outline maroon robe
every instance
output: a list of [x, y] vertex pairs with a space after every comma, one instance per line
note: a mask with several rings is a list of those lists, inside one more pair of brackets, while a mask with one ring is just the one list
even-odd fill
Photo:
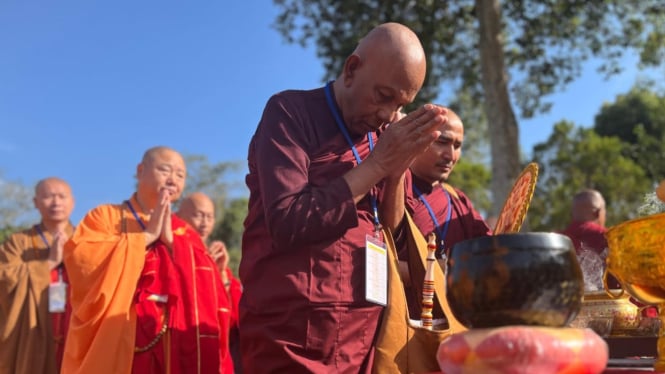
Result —
[[[560, 233], [569, 237], [573, 243], [576, 251], [579, 255], [582, 249], [588, 249], [602, 256], [602, 252], [608, 247], [607, 241], [605, 237], [606, 228], [594, 222], [588, 221], [584, 222], [578, 221], [574, 221], [569, 224], [567, 228]], [[617, 279], [609, 273], [608, 275], [608, 287], [615, 289], [621, 287]], [[635, 303], [640, 306], [642, 304]]]
[[[407, 186], [407, 209], [412, 215], [414, 222], [426, 238], [432, 232], [437, 233], [437, 244], [441, 239], [438, 233], [445, 224], [449, 207], [444, 186], [438, 185], [433, 188], [431, 184], [408, 172], [406, 180]], [[450, 195], [452, 206], [450, 222], [444, 239], [444, 247], [447, 254], [454, 245], [458, 242], [477, 237], [492, 235], [492, 231], [466, 195], [460, 190], [446, 185]], [[428, 210], [415, 191], [414, 186], [420, 191], [434, 212], [440, 228], [436, 231], [434, 222]], [[405, 254], [400, 253], [400, 259], [406, 259]]]
[[[368, 195], [356, 205], [350, 190], [342, 176], [357, 165], [352, 151], [339, 129], [327, 104], [324, 88], [310, 91], [288, 91], [277, 94], [268, 101], [261, 120], [249, 146], [247, 185], [250, 191], [249, 210], [243, 235], [240, 277], [244, 290], [240, 304], [240, 335], [243, 370], [249, 373], [283, 372], [289, 373], [370, 372], [374, 340], [383, 307], [365, 301], [365, 237], [373, 232], [373, 217]], [[350, 134], [362, 160], [368, 155], [369, 149], [366, 135]]]
[[578, 254], [582, 248], [592, 250], [598, 254], [601, 254], [608, 245], [605, 236], [606, 228], [594, 222], [589, 221], [587, 222], [573, 222], [561, 233], [568, 236], [572, 241]]

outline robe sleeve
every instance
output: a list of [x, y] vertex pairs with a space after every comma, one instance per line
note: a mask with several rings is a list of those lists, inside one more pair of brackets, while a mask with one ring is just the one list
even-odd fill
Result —
[[455, 189], [456, 192], [466, 212], [464, 212], [465, 227], [470, 227], [470, 232], [467, 237], [469, 238], [473, 238], [492, 235], [492, 231], [488, 224], [485, 221], [482, 216], [474, 207], [470, 199], [460, 189]]
[[264, 204], [266, 221], [273, 240], [281, 247], [308, 245], [340, 237], [347, 229], [358, 226], [358, 215], [351, 191], [345, 180], [340, 176], [331, 178], [330, 183], [319, 186], [310, 184], [308, 178], [308, 170], [310, 163], [308, 147], [312, 147], [312, 142], [308, 140], [303, 124], [305, 120], [298, 113], [295, 107], [278, 95], [269, 100], [252, 146], [256, 156], [256, 169], [261, 189], [261, 197]]
[[15, 233], [8, 238], [5, 242], [0, 245], [0, 308], [6, 312], [9, 311], [14, 298], [15, 292], [20, 283], [25, 283], [29, 276], [29, 267], [22, 257], [22, 248], [26, 247], [24, 243], [20, 243], [25, 236]]
[[130, 372], [134, 353], [136, 322], [136, 317], [133, 302], [137, 284], [145, 261], [145, 241], [143, 232], [139, 230], [123, 232], [121, 228], [121, 207], [106, 205], [96, 208], [87, 214], [78, 226], [73, 236], [66, 244], [64, 250], [64, 261], [68, 272], [71, 289], [72, 316], [66, 344], [63, 372], [80, 373], [96, 372], [101, 373]]

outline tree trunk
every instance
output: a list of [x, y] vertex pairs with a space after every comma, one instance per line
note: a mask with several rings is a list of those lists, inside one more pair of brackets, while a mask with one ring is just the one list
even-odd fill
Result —
[[508, 80], [504, 60], [500, 6], [499, 0], [476, 0], [475, 4], [479, 25], [479, 46], [482, 83], [485, 97], [485, 111], [488, 121], [488, 127], [490, 136], [492, 181], [491, 180], [492, 198], [492, 214], [498, 214], [520, 170], [520, 152], [518, 140], [518, 126], [511, 104], [507, 84]]

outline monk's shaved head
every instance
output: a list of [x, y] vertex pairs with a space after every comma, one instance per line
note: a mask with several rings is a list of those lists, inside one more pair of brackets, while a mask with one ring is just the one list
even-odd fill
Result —
[[205, 194], [201, 192], [195, 192], [185, 197], [181, 202], [179, 209], [176, 214], [192, 226], [199, 234], [204, 242], [214, 229], [215, 218], [215, 209], [214, 202]]
[[447, 180], [461, 157], [462, 150], [462, 146], [464, 139], [464, 129], [463, 124], [459, 116], [449, 108], [445, 108], [448, 121], [439, 125], [437, 129], [440, 133], [439, 138], [432, 144], [413, 161], [410, 168], [414, 175], [428, 183], [434, 185]]
[[397, 67], [403, 69], [405, 74], [410, 75], [414, 82], [417, 83], [417, 90], [422, 86], [425, 77], [426, 65], [426, 58], [423, 47], [415, 33], [406, 26], [396, 23], [385, 23], [374, 28], [360, 41], [354, 52], [356, 54], [370, 63], [376, 63], [393, 64]]
[[64, 180], [60, 178], [56, 177], [49, 177], [41, 180], [36, 184], [35, 189], [35, 196], [39, 195], [39, 194], [44, 192], [47, 187], [53, 185], [62, 185], [71, 195], [71, 186]]
[[185, 197], [181, 202], [178, 213], [189, 210], [193, 209], [199, 206], [208, 208], [210, 210], [214, 211], [214, 204], [212, 200], [204, 193], [200, 192], [195, 192]]
[[63, 179], [56, 177], [49, 177], [39, 181], [35, 187], [35, 195], [33, 199], [34, 204], [40, 213], [42, 220], [45, 224], [50, 225], [69, 221], [69, 218], [74, 207], [74, 200], [70, 185]]
[[157, 202], [162, 191], [166, 191], [170, 194], [171, 201], [176, 201], [184, 189], [186, 176], [186, 165], [180, 153], [171, 148], [163, 146], [157, 146], [149, 149], [145, 152], [140, 163], [138, 164], [136, 174], [138, 182], [137, 193], [139, 203], [143, 205], [142, 209], [150, 210], [157, 205]]
[[413, 101], [424, 82], [426, 71], [426, 56], [417, 35], [406, 26], [395, 23], [385, 23], [374, 28], [361, 40], [352, 54], [346, 59], [343, 70], [333, 86], [336, 100], [347, 128], [354, 134], [360, 134], [376, 130], [386, 124], [395, 120], [399, 111], [406, 105]]
[[156, 158], [157, 156], [166, 152], [171, 152], [179, 154], [178, 152], [171, 148], [166, 146], [156, 146], [147, 150], [143, 155], [141, 162], [143, 163], [150, 162]]
[[591, 189], [586, 189], [579, 192], [573, 197], [572, 206], [572, 216], [573, 220], [582, 222], [591, 221], [599, 222], [603, 226], [605, 222], [605, 201], [602, 195], [599, 191]]
[[449, 119], [449, 122], [456, 121], [461, 122], [461, 120], [459, 116], [451, 109], [450, 108], [446, 108], [446, 112], [445, 116]]

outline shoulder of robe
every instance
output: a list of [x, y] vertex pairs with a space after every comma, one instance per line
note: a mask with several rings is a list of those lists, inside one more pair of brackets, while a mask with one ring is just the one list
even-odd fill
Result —
[[15, 232], [10, 235], [0, 244], [0, 248], [3, 251], [10, 251], [10, 247], [14, 251], [22, 249], [27, 248], [31, 245], [32, 227], [30, 227], [25, 229]]
[[96, 207], [92, 209], [86, 214], [85, 218], [101, 219], [105, 219], [110, 218], [114, 216], [120, 215], [120, 212], [123, 207], [123, 204], [104, 204]]
[[447, 183], [442, 183], [442, 187], [448, 192], [452, 195], [451, 196], [457, 199], [460, 199], [460, 195], [465, 196], [460, 190], [458, 190], [452, 186]]

